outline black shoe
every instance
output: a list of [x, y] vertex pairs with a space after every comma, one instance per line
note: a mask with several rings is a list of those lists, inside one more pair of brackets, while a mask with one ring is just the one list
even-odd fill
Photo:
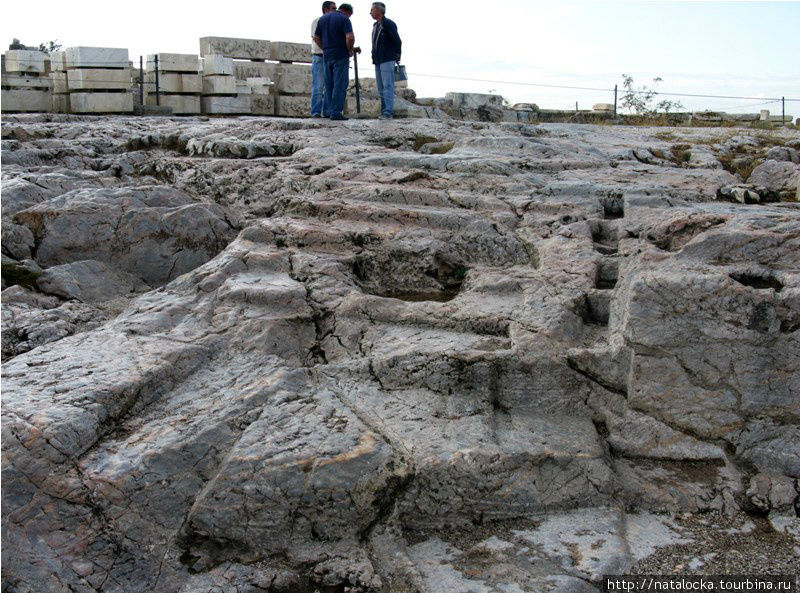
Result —
[[332, 115], [330, 118], [331, 120], [336, 121], [345, 121], [350, 119], [342, 115]]

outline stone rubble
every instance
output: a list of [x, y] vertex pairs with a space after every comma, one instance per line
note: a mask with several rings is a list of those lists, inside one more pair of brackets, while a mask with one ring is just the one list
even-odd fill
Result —
[[[441, 120], [327, 122], [312, 119], [83, 117], [21, 114], [2, 119], [3, 177], [3, 580], [8, 593], [76, 591], [206, 593], [222, 591], [407, 593], [597, 591], [602, 574], [620, 572], [789, 571], [800, 549], [800, 213], [789, 181], [781, 181], [773, 201], [739, 204], [721, 190], [764, 183], [732, 163], [732, 155], [797, 167], [798, 131], [686, 130], [650, 128]], [[209, 52], [248, 54], [207, 40]]]

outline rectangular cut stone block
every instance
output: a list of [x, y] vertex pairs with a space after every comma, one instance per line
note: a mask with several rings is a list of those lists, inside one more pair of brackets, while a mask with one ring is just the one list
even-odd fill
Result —
[[288, 96], [281, 95], [275, 97], [275, 114], [279, 116], [288, 117], [310, 117], [310, 96], [302, 96], [298, 95]]
[[162, 72], [192, 73], [197, 74], [200, 68], [199, 56], [192, 54], [159, 53], [159, 54], [148, 55], [146, 68], [149, 73], [155, 70], [155, 66], [156, 56], [158, 59], [158, 69]]
[[[359, 77], [359, 86], [361, 90], [373, 90], [377, 89], [377, 83], [375, 78], [365, 78]], [[349, 90], [355, 89], [355, 79], [351, 79], [349, 82]]]
[[[185, 74], [179, 73], [165, 72], [159, 74], [158, 81], [160, 92], [167, 93], [188, 93], [201, 94], [203, 87], [202, 77], [198, 74]], [[155, 93], [155, 82], [156, 77], [154, 72], [148, 72], [145, 78], [149, 92]]]
[[282, 73], [277, 81], [276, 88], [279, 93], [286, 94], [310, 94], [312, 90], [312, 79], [310, 74]]
[[248, 94], [243, 96], [208, 96], [202, 98], [202, 111], [206, 114], [251, 114], [251, 98]]
[[129, 66], [128, 48], [78, 47], [65, 48], [66, 69], [83, 68], [124, 68]]
[[[184, 95], [162, 94], [159, 100], [161, 106], [171, 107], [173, 113], [178, 115], [199, 114], [202, 112], [201, 98], [199, 95]], [[145, 104], [149, 106], [156, 106], [156, 95], [151, 93], [146, 97]]]
[[273, 96], [266, 94], [253, 94], [250, 96], [251, 100], [251, 113], [255, 115], [269, 115], [271, 116], [275, 114], [275, 99]]
[[252, 94], [252, 89], [246, 82], [238, 81], [236, 83], [236, 95], [248, 95]]
[[70, 109], [69, 108], [69, 94], [52, 94], [52, 111], [56, 113], [69, 113]]
[[51, 68], [51, 72], [62, 72], [66, 70], [66, 53], [63, 51], [57, 51], [50, 54]]
[[279, 76], [284, 74], [289, 75], [304, 75], [311, 76], [312, 68], [310, 64], [292, 64], [284, 63], [282, 64], [278, 64], [278, 74]]
[[246, 84], [250, 87], [252, 94], [270, 94], [273, 87], [273, 83], [269, 78], [263, 77], [252, 77], [246, 79]]
[[52, 91], [55, 93], [67, 93], [69, 89], [68, 88], [68, 76], [67, 72], [59, 71], [54, 71], [50, 73], [50, 78], [52, 82]]
[[133, 101], [131, 93], [74, 92], [70, 94], [70, 108], [72, 113], [131, 113], [133, 110]]
[[70, 92], [77, 90], [128, 90], [132, 85], [132, 80], [131, 69], [125, 68], [120, 70], [92, 68], [90, 69], [78, 69], [69, 71], [67, 79], [68, 88]]
[[5, 54], [5, 71], [9, 73], [35, 73], [46, 74], [45, 60], [48, 56], [43, 52], [31, 50], [8, 50]]
[[503, 97], [499, 95], [487, 94], [450, 92], [446, 94], [445, 99], [452, 103], [455, 108], [476, 109], [480, 107], [487, 106], [503, 107]]
[[241, 59], [264, 60], [270, 59], [271, 49], [271, 43], [267, 40], [260, 40], [222, 37], [204, 37], [200, 39], [200, 53], [202, 56], [213, 55], [221, 55], [230, 58]]
[[239, 80], [245, 80], [252, 77], [264, 77], [269, 78], [274, 81], [278, 78], [279, 64], [269, 63], [233, 61], [234, 77]]
[[312, 58], [312, 53], [311, 44], [283, 42], [272, 42], [271, 46], [270, 59], [275, 61], [286, 62], [301, 62], [310, 63]]
[[[379, 99], [372, 99], [361, 97], [361, 114], [372, 117], [376, 117], [380, 115], [381, 109], [381, 104]], [[346, 101], [344, 113], [348, 115], [356, 115], [357, 113], [356, 97], [348, 97]]]
[[203, 76], [202, 91], [204, 95], [232, 95], [236, 94], [236, 80], [233, 76], [217, 75]]
[[203, 62], [203, 75], [233, 75], [233, 59], [218, 55], [209, 55], [204, 57]]
[[3, 89], [1, 93], [0, 100], [3, 112], [50, 112], [52, 109], [52, 96], [49, 90], [26, 89], [16, 90], [9, 90]]
[[49, 76], [29, 76], [17, 74], [4, 74], [2, 76], [2, 86], [17, 89], [51, 89], [54, 84]]

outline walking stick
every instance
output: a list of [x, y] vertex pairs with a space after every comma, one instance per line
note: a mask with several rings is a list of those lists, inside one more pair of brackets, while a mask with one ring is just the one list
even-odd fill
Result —
[[353, 56], [354, 60], [355, 83], [356, 97], [356, 102], [357, 114], [361, 115], [360, 114], [361, 110], [360, 97], [360, 87], [358, 71], [358, 60], [357, 58], [358, 52], [354, 52]]

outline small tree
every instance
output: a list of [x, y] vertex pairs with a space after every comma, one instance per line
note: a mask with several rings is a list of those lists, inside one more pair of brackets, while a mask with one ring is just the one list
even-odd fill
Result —
[[47, 41], [49, 42], [39, 44], [38, 49], [43, 52], [47, 53], [51, 53], [59, 50], [62, 48], [62, 44], [56, 40], [54, 41]]
[[[668, 113], [679, 110], [684, 108], [681, 102], [664, 99], [653, 106], [653, 102], [655, 98], [659, 93], [653, 88], [642, 86], [635, 89], [633, 78], [627, 74], [623, 74], [623, 93], [621, 99], [621, 105], [623, 109], [626, 109], [639, 115], [654, 114], [659, 112]], [[663, 81], [659, 76], [653, 79], [654, 86]]]

